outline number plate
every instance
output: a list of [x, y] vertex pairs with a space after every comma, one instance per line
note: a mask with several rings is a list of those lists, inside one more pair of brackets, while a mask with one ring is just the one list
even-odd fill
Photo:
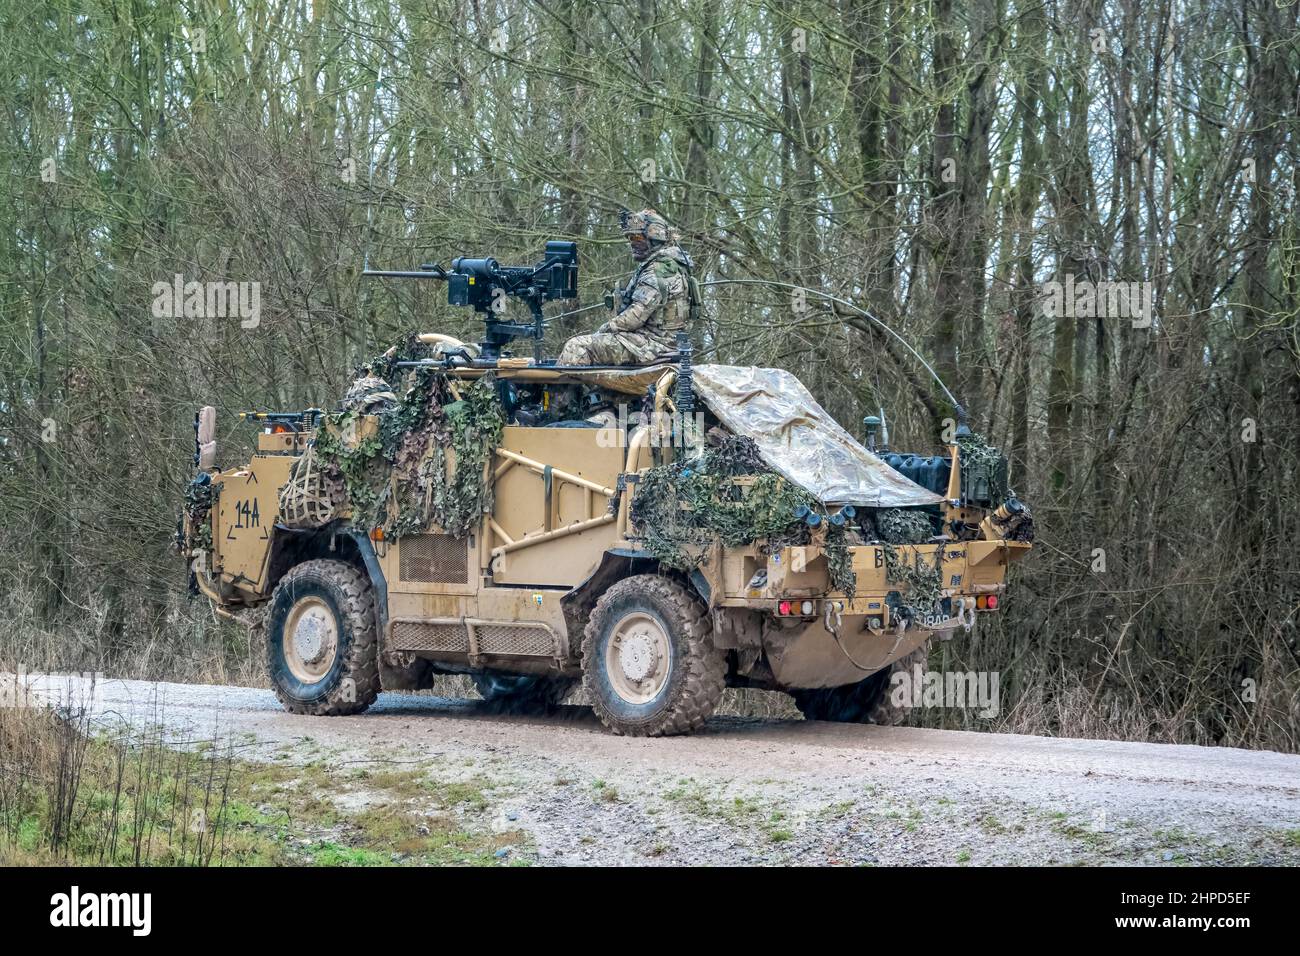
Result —
[[959, 621], [951, 615], [952, 599], [945, 598], [941, 601], [937, 610], [929, 614], [919, 616], [916, 620], [915, 626], [921, 629], [936, 631], [948, 630], [959, 626]]

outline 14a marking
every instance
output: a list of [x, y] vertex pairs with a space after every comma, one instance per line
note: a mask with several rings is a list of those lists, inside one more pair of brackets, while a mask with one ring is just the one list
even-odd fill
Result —
[[239, 529], [260, 527], [260, 513], [257, 499], [245, 499], [238, 502], [235, 507], [236, 519], [235, 528]]

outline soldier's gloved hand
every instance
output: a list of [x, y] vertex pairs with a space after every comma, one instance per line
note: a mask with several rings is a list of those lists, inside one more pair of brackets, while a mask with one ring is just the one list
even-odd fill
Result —
[[598, 334], [607, 334], [611, 331], [608, 323], [603, 323], [594, 331]]

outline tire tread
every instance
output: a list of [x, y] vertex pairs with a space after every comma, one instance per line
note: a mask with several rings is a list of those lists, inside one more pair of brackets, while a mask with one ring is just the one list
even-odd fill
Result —
[[[342, 716], [362, 713], [376, 700], [380, 690], [377, 631], [373, 590], [364, 574], [352, 565], [337, 560], [315, 559], [295, 566], [277, 583], [272, 599], [272, 605], [283, 588], [291, 591], [303, 579], [314, 579], [331, 585], [342, 598], [339, 612], [343, 620], [339, 622], [351, 634], [338, 681], [321, 699], [308, 702], [292, 698], [272, 679], [274, 690], [283, 707], [291, 713], [322, 716]], [[342, 692], [343, 680], [351, 678], [356, 689], [355, 700], [346, 700]], [[268, 633], [267, 648], [268, 673], [274, 674], [273, 644]]]
[[[663, 736], [689, 733], [703, 725], [721, 701], [726, 684], [727, 665], [725, 652], [715, 649], [711, 640], [712, 625], [707, 609], [695, 595], [680, 583], [664, 575], [644, 574], [624, 578], [602, 594], [585, 628], [583, 638], [583, 683], [594, 710], [604, 725], [616, 734], [632, 736]], [[597, 660], [596, 646], [603, 629], [610, 624], [611, 607], [627, 593], [650, 601], [664, 616], [670, 629], [685, 638], [685, 674], [675, 699], [668, 708], [651, 721], [641, 724], [621, 720], [602, 705], [602, 698], [595, 685], [593, 662]]]

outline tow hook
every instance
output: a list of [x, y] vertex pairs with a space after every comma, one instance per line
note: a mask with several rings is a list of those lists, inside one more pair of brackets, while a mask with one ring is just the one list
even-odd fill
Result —
[[959, 602], [959, 607], [957, 616], [957, 620], [960, 626], [962, 626], [965, 632], [969, 633], [973, 628], [975, 621], [974, 599], [968, 598], [961, 598]]
[[[837, 636], [842, 626], [843, 610], [844, 606], [842, 601], [825, 601], [825, 616], [824, 625], [827, 631]], [[832, 616], [834, 619], [834, 624], [832, 624]]]

